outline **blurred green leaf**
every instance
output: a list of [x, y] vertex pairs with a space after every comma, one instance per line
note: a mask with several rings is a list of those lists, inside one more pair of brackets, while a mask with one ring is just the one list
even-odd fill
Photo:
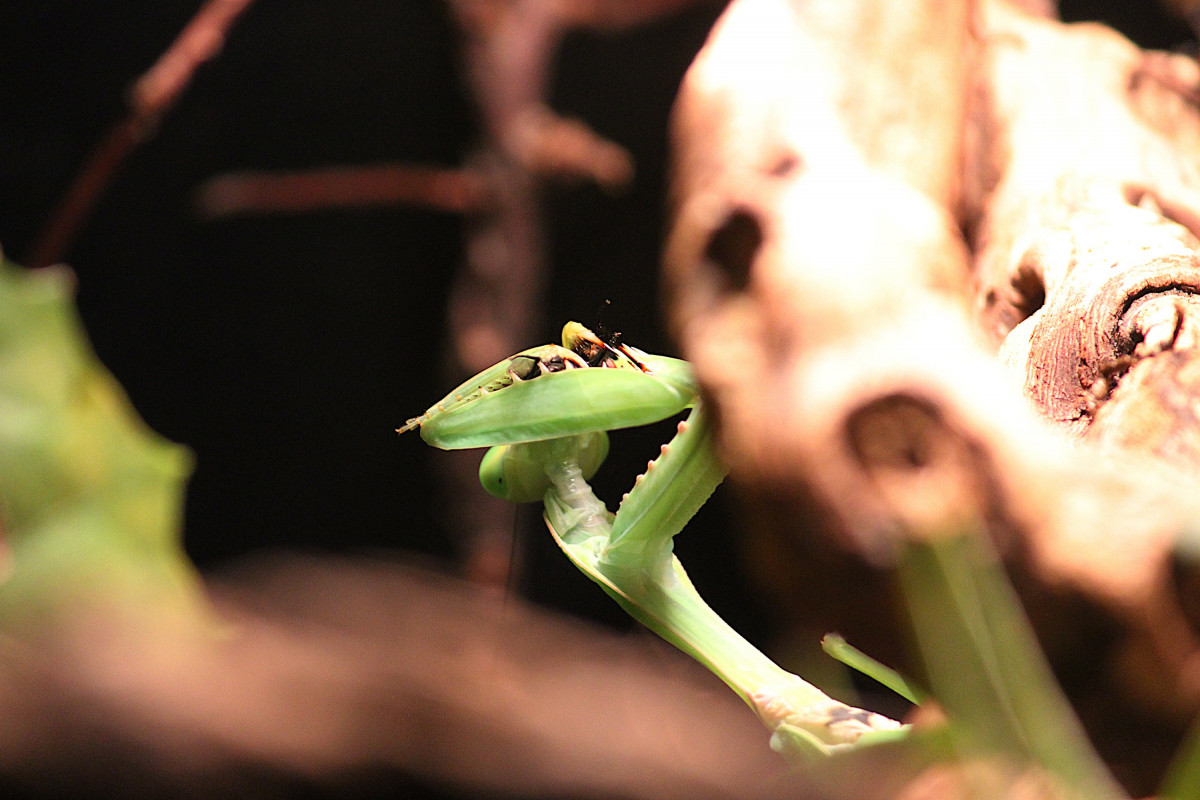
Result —
[[934, 698], [947, 714], [958, 748], [966, 755], [1005, 753], [1058, 778], [1062, 790], [1074, 797], [1114, 800], [1126, 797], [1092, 748], [1070, 706], [1056, 682], [1014, 592], [989, 545], [983, 525], [907, 538], [900, 567], [900, 577], [914, 632]]
[[74, 275], [64, 267], [28, 270], [0, 261], [0, 533], [4, 534], [0, 568], [0, 623], [9, 628], [45, 624], [48, 615], [70, 614], [78, 604], [108, 603], [150, 613], [177, 612], [190, 615], [202, 606], [199, 582], [181, 547], [182, 494], [193, 463], [189, 451], [156, 435], [137, 417], [121, 387], [100, 363], [88, 343], [73, 303]]
[[1157, 795], [1164, 800], [1200, 800], [1200, 720], [1193, 723], [1192, 729], [1175, 755]]

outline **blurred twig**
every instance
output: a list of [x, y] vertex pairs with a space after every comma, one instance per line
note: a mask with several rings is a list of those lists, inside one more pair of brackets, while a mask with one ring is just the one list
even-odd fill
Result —
[[335, 208], [401, 204], [418, 205], [453, 213], [472, 213], [486, 204], [487, 190], [477, 174], [469, 170], [406, 165], [378, 165], [365, 167], [333, 167], [285, 173], [257, 172], [228, 173], [216, 176], [200, 186], [195, 196], [198, 211], [207, 219], [253, 212], [303, 212]]
[[[563, 119], [550, 110], [546, 102], [550, 64], [565, 31], [572, 27], [620, 27], [643, 23], [692, 4], [694, 0], [635, 3], [595, 0], [447, 0], [463, 32], [464, 73], [482, 115], [483, 138], [472, 161], [485, 177], [493, 203], [467, 220], [467, 258], [451, 292], [447, 338], [454, 346], [447, 386], [529, 345], [535, 332], [545, 279], [545, 258], [539, 192], [544, 178], [583, 177], [615, 190], [632, 178], [632, 160], [622, 148], [599, 137], [580, 122]], [[452, 497], [478, 497], [473, 503], [456, 504], [459, 517], [451, 529], [467, 531], [467, 573], [485, 577], [481, 564], [488, 564], [492, 580], [500, 579], [512, 569], [506, 561], [497, 571], [494, 554], [507, 551], [511, 535], [501, 503], [476, 492], [476, 458], [458, 454], [448, 463], [447, 490]]]
[[794, 797], [797, 789], [752, 716], [716, 681], [682, 656], [647, 639], [631, 640], [560, 619], [515, 601], [502, 609], [486, 591], [399, 563], [278, 558], [241, 565], [211, 587], [229, 627], [222, 637], [196, 637], [174, 627], [116, 625], [104, 608], [82, 607], [36, 646], [0, 637], [0, 778], [86, 797], [89, 789], [105, 796], [259, 796], [285, 785], [351, 789], [366, 776], [393, 782], [406, 775], [466, 794], [723, 800]]
[[130, 153], [151, 134], [188, 85], [197, 68], [219, 52], [228, 31], [253, 0], [208, 0], [151, 69], [134, 84], [128, 98], [129, 112], [94, 149], [55, 210], [36, 237], [28, 262], [31, 267], [43, 266], [59, 261], [67, 254], [74, 239], [90, 215], [96, 203]]

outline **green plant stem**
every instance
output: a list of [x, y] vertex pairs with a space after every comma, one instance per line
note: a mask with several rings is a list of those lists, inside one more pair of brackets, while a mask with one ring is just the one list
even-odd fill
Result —
[[1088, 742], [1078, 721], [1058, 687], [1013, 590], [990, 548], [982, 525], [969, 525], [957, 530], [909, 536], [903, 549], [899, 573], [913, 628], [934, 696], [946, 711], [961, 747], [973, 754], [1002, 751], [1030, 761], [1058, 778], [1069, 795], [1092, 800], [1116, 800], [1125, 796]]

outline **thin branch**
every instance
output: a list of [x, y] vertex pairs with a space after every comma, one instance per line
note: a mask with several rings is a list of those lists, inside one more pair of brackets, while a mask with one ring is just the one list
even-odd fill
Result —
[[479, 212], [487, 202], [488, 191], [481, 177], [470, 169], [444, 169], [432, 167], [387, 164], [361, 167], [333, 167], [285, 173], [251, 172], [229, 173], [215, 176], [200, 186], [196, 194], [196, 205], [201, 215], [209, 219], [254, 213], [291, 212], [308, 212], [334, 208], [407, 205], [423, 206], [437, 210], [461, 214]]
[[155, 65], [136, 82], [129, 93], [129, 112], [125, 119], [118, 123], [93, 151], [35, 240], [28, 262], [32, 266], [43, 266], [60, 260], [65, 256], [78, 233], [90, 216], [97, 202], [131, 152], [151, 135], [159, 122], [186, 88], [197, 68], [219, 52], [229, 29], [254, 0], [209, 0], [201, 8]]

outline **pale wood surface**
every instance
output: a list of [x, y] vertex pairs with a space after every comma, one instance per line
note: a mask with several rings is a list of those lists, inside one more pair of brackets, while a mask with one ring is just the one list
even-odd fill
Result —
[[753, 517], [753, 547], [788, 561], [763, 571], [778, 600], [820, 624], [835, 621], [888, 651], [887, 566], [897, 530], [934, 526], [965, 509], [987, 520], [1049, 650], [1099, 746], [1130, 785], [1144, 787], [1200, 705], [1200, 646], [1171, 578], [1175, 541], [1198, 511], [1190, 479], [1197, 465], [1196, 291], [1200, 291], [1196, 230], [1200, 219], [1199, 70], [1192, 59], [1142, 51], [1101, 25], [1065, 25], [1000, 2], [827, 3], [780, 0], [736, 0], [685, 79], [675, 116], [675, 216], [665, 262], [674, 327], [716, 410], [721, 448]]

